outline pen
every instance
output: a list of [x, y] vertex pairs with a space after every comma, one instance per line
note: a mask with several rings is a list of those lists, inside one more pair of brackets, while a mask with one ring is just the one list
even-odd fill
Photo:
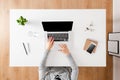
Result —
[[23, 46], [26, 53], [27, 56], [28, 54], [25, 44], [23, 42]]

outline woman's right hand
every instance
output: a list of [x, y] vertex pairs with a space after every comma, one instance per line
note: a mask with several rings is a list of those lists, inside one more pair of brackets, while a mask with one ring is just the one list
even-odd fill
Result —
[[54, 43], [54, 38], [53, 37], [49, 37], [47, 42], [46, 49], [49, 50], [51, 49]]

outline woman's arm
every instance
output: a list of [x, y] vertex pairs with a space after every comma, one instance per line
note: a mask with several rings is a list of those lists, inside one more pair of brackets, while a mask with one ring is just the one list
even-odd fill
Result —
[[44, 53], [43, 60], [42, 58], [41, 62], [39, 66], [39, 70], [43, 69], [47, 66], [45, 66], [46, 62], [48, 56], [49, 50], [46, 50]]
[[60, 49], [61, 47], [60, 51], [64, 53], [67, 57], [71, 66], [72, 70], [71, 76], [71, 80], [77, 80], [78, 76], [78, 68], [73, 58], [70, 53], [68, 48], [67, 48], [66, 44], [60, 44]]
[[46, 50], [44, 54], [44, 56], [39, 66], [39, 80], [42, 80], [44, 78], [47, 67], [45, 66], [47, 58], [49, 51], [50, 50]]
[[45, 76], [47, 67], [45, 66], [46, 64], [47, 58], [51, 48], [52, 48], [54, 41], [54, 40], [51, 36], [48, 40], [45, 53], [44, 54], [43, 60], [42, 58], [40, 65], [39, 66], [39, 80], [43, 80], [44, 76]]
[[67, 57], [68, 59], [72, 69], [71, 78], [71, 80], [77, 80], [78, 76], [78, 67], [75, 62], [73, 58], [70, 53], [67, 55]]

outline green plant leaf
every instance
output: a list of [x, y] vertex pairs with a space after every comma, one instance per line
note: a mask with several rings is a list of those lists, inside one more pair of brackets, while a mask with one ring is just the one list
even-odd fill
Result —
[[20, 16], [18, 20], [16, 20], [19, 25], [25, 25], [26, 22], [28, 22], [28, 20], [22, 16]]
[[19, 23], [21, 21], [17, 20], [15, 20]]

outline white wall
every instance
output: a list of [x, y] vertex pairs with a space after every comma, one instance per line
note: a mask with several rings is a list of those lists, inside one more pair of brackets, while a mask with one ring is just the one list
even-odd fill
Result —
[[[113, 0], [113, 32], [120, 32], [120, 9], [119, 11], [120, 4], [120, 0]], [[113, 60], [113, 80], [120, 80], [120, 57], [118, 58], [119, 57], [114, 57]]]
[[113, 27], [113, 32], [120, 32], [120, 9], [119, 11], [120, 5], [120, 0], [113, 0], [113, 24], [114, 22]]
[[113, 77], [114, 79], [112, 80], [120, 80], [120, 57], [114, 57], [113, 60], [113, 71], [114, 69], [113, 73]]

